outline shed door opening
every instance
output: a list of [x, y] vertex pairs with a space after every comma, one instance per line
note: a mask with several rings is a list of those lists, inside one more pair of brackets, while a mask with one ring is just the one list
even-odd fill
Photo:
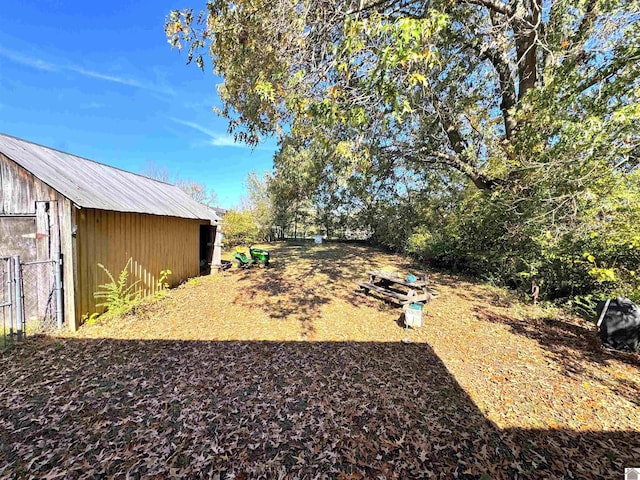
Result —
[[200, 275], [208, 275], [211, 271], [211, 266], [213, 255], [215, 236], [216, 227], [209, 225], [200, 225]]

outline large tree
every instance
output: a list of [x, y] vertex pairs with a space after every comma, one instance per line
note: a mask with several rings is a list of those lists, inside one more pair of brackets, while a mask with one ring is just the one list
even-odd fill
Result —
[[[255, 145], [263, 136], [275, 134], [282, 140], [274, 179], [283, 179], [286, 193], [296, 192], [294, 178], [304, 179], [306, 190], [329, 189], [333, 196], [357, 204], [370, 225], [394, 222], [412, 229], [416, 222], [399, 222], [398, 212], [406, 211], [429, 218], [424, 208], [446, 209], [438, 227], [467, 251], [488, 246], [477, 258], [504, 258], [504, 264], [532, 264], [545, 254], [554, 263], [571, 246], [573, 256], [556, 270], [575, 264], [579, 249], [601, 248], [604, 255], [632, 264], [640, 251], [639, 247], [616, 251], [605, 239], [606, 231], [637, 217], [637, 210], [628, 206], [639, 200], [636, 187], [640, 144], [640, 9], [638, 0], [344, 0], [339, 2], [319, 0], [233, 1], [213, 0], [197, 15], [190, 9], [169, 14], [165, 29], [173, 46], [188, 48], [188, 59], [205, 68], [207, 53], [217, 74], [224, 80], [217, 88], [224, 104], [220, 113], [229, 119], [230, 130], [239, 139]], [[638, 228], [620, 234], [622, 238], [640, 238]]]
[[191, 10], [172, 12], [165, 27], [173, 45], [188, 45], [190, 59], [203, 66], [202, 49], [207, 47], [216, 72], [224, 78], [218, 90], [225, 105], [220, 113], [229, 118], [231, 131], [249, 143], [259, 142], [260, 136], [273, 133], [326, 144], [325, 159], [333, 157], [339, 167], [364, 169], [384, 158], [392, 158], [402, 168], [423, 169], [437, 163], [461, 172], [481, 190], [514, 183], [531, 171], [570, 159], [556, 158], [569, 139], [572, 146], [588, 142], [569, 160], [588, 163], [595, 155], [619, 169], [637, 162], [638, 140], [639, 13], [637, 0], [586, 0], [554, 1], [530, 0], [342, 1], [338, 2], [286, 0], [272, 1], [210, 1], [195, 18]]

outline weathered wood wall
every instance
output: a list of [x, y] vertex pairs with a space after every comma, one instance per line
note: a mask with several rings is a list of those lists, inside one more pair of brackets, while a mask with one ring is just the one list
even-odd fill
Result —
[[173, 285], [195, 276], [199, 275], [199, 228], [203, 221], [145, 214], [128, 213], [89, 209], [79, 209], [74, 213], [77, 224], [76, 245], [77, 264], [76, 281], [76, 314], [78, 318], [97, 311], [96, 302], [93, 294], [98, 290], [98, 286], [109, 281], [107, 276], [97, 263], [103, 264], [116, 279], [131, 257], [129, 277], [131, 281], [141, 280], [137, 287], [145, 297], [156, 291], [161, 270], [170, 269], [172, 273], [167, 280]]
[[5, 156], [0, 153], [0, 220], [6, 235], [25, 235], [24, 231], [17, 229], [19, 225], [24, 225], [24, 221], [20, 222], [17, 216], [34, 219], [35, 231], [31, 232], [35, 237], [31, 240], [24, 236], [26, 244], [22, 245], [15, 240], [0, 245], [0, 255], [4, 247], [13, 251], [5, 251], [4, 254], [23, 255], [23, 260], [43, 260], [63, 255], [64, 311], [65, 320], [72, 329], [76, 328], [74, 289], [67, 286], [73, 286], [73, 257], [71, 229], [72, 204], [68, 199]]
[[6, 257], [19, 255], [23, 261], [31, 261], [36, 260], [36, 241], [33, 235], [36, 230], [36, 219], [34, 215], [22, 216], [0, 216], [0, 257]]
[[43, 201], [54, 201], [63, 200], [63, 196], [14, 162], [10, 159], [0, 153], [0, 214], [8, 215], [15, 214], [36, 214], [36, 202]]

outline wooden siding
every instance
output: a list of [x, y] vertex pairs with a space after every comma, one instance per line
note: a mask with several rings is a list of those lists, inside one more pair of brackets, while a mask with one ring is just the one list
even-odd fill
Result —
[[[94, 293], [99, 285], [108, 282], [107, 275], [96, 265], [101, 262], [116, 277], [128, 260], [132, 258], [130, 278], [142, 280], [140, 284], [141, 293], [148, 295], [155, 292], [160, 271], [166, 269], [173, 270], [168, 280], [170, 284], [176, 284], [200, 274], [199, 255], [199, 226], [208, 221], [135, 213], [123, 213], [103, 210], [78, 208], [67, 198], [4, 155], [0, 154], [0, 216], [25, 215], [33, 216], [38, 233], [45, 233], [40, 224], [50, 225], [51, 238], [43, 237], [37, 242], [49, 242], [49, 249], [37, 244], [38, 256], [47, 255], [54, 256], [59, 252], [63, 259], [64, 309], [65, 322], [72, 331], [80, 325], [82, 316], [96, 311]], [[48, 219], [43, 212], [43, 205], [38, 202], [49, 202]], [[77, 228], [77, 235], [71, 234]], [[59, 229], [59, 235], [53, 233]]]
[[43, 201], [60, 201], [66, 198], [30, 173], [5, 156], [0, 153], [0, 215], [31, 214], [36, 214], [36, 202]]
[[[74, 300], [73, 275], [73, 255], [71, 229], [72, 221], [71, 217], [72, 209], [71, 203], [67, 198], [4, 155], [0, 153], [0, 216], [5, 215], [9, 218], [14, 215], [32, 215], [36, 220], [36, 232], [44, 235], [36, 241], [37, 259], [41, 260], [49, 257], [53, 258], [61, 253], [63, 260], [64, 308], [64, 315], [65, 321], [73, 331], [76, 327]], [[48, 202], [49, 210], [45, 216], [42, 202]]]
[[116, 279], [131, 257], [130, 281], [141, 280], [137, 287], [144, 296], [155, 293], [161, 270], [169, 269], [173, 272], [167, 281], [173, 285], [199, 274], [199, 230], [204, 221], [172, 217], [91, 209], [78, 209], [74, 215], [77, 223], [76, 246], [77, 265], [76, 276], [76, 315], [79, 319], [84, 315], [98, 311], [93, 294], [98, 290], [98, 286], [109, 281], [107, 276], [97, 263], [103, 264]]

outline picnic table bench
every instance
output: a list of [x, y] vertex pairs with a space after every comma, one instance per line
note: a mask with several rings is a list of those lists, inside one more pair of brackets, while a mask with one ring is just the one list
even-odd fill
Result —
[[403, 305], [413, 302], [429, 302], [432, 297], [428, 287], [428, 279], [423, 275], [411, 283], [405, 278], [398, 275], [382, 271], [368, 271], [369, 281], [358, 283], [359, 287], [363, 289], [365, 293], [374, 292], [386, 299]]

